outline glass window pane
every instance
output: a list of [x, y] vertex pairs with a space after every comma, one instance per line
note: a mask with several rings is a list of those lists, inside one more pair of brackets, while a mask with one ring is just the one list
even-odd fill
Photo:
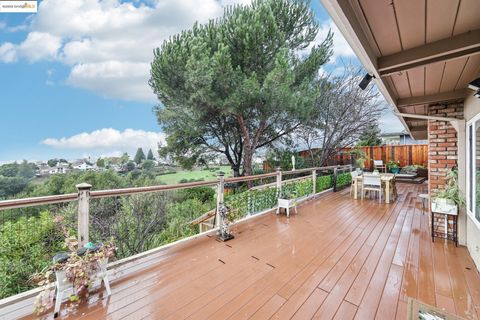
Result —
[[469, 159], [468, 178], [469, 192], [468, 197], [469, 201], [468, 206], [468, 210], [473, 213], [473, 201], [474, 203], [473, 194], [473, 174], [474, 170], [473, 159], [473, 125], [468, 126], [468, 155]]
[[478, 145], [480, 142], [480, 121], [476, 121], [478, 122], [475, 122], [475, 133], [474, 137], [473, 142], [475, 149], [475, 157], [474, 161], [475, 167], [475, 216], [479, 222], [480, 220], [480, 145]]

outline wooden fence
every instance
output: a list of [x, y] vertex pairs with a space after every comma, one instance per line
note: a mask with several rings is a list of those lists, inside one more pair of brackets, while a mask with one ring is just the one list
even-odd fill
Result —
[[[364, 152], [366, 157], [365, 168], [369, 169], [373, 169], [373, 160], [382, 160], [385, 164], [392, 160], [398, 163], [399, 162], [401, 167], [412, 165], [421, 165], [427, 167], [428, 165], [428, 145], [424, 144], [420, 145], [389, 145], [366, 147], [357, 147]], [[353, 164], [354, 158], [351, 152], [357, 148], [342, 148], [337, 155], [333, 157], [329, 163], [331, 166], [333, 162], [337, 165], [349, 164]]]

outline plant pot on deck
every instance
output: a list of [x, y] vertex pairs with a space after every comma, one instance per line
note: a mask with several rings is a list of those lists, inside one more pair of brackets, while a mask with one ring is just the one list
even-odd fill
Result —
[[279, 214], [280, 210], [280, 208], [282, 208], [286, 209], [287, 217], [289, 217], [290, 208], [292, 208], [292, 206], [295, 210], [295, 213], [297, 213], [297, 203], [298, 199], [295, 198], [291, 199], [287, 199], [279, 198], [278, 200], [278, 204], [276, 213]]
[[[55, 272], [56, 280], [56, 299], [55, 303], [54, 314], [58, 314], [58, 313], [66, 293], [69, 297], [73, 295], [77, 295], [76, 289], [73, 283], [68, 280], [66, 270], [59, 270]], [[97, 261], [98, 266], [98, 270], [95, 274], [91, 276], [92, 284], [88, 288], [89, 291], [91, 291], [99, 287], [100, 287], [102, 280], [104, 283], [105, 287], [108, 297], [111, 293], [107, 272], [108, 258], [104, 258]]]

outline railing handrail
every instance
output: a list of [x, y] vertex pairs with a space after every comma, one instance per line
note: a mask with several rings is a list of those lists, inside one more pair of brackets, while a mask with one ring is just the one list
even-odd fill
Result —
[[78, 200], [78, 193], [70, 193], [68, 194], [54, 195], [48, 196], [44, 196], [16, 199], [6, 200], [0, 201], [0, 211], [2, 210], [18, 208], [26, 207], [43, 205], [61, 203], [70, 202]]
[[[169, 185], [163, 185], [140, 187], [136, 187], [90, 191], [90, 198], [99, 198], [110, 197], [143, 193], [149, 193], [163, 191], [177, 190], [196, 187], [207, 186], [213, 186], [218, 184], [218, 179], [215, 180], [191, 182]], [[0, 211], [10, 209], [52, 204], [71, 202], [78, 200], [78, 193], [68, 193], [70, 194], [55, 195], [34, 197], [19, 199], [4, 200], [0, 201]], [[256, 175], [227, 178], [223, 181], [226, 183], [232, 183], [249, 181], [272, 177], [274, 177], [278, 174], [275, 172]], [[325, 170], [348, 167], [351, 165], [345, 165], [341, 166], [337, 166], [315, 167], [303, 169], [287, 171], [282, 171], [282, 175], [298, 174], [315, 170]]]

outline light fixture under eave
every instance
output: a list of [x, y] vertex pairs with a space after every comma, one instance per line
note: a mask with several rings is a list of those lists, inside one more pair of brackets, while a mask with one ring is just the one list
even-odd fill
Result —
[[363, 90], [365, 90], [369, 83], [371, 82], [372, 78], [375, 78], [375, 76], [368, 73], [367, 73], [359, 84], [359, 87]]

